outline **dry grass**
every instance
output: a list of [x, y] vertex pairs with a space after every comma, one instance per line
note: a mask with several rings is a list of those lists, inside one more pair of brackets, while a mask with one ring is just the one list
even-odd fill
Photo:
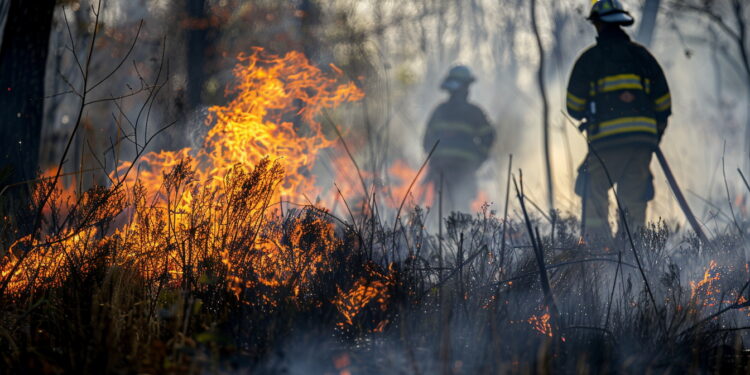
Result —
[[[253, 168], [234, 167], [218, 190], [196, 185], [188, 161], [177, 164], [165, 177], [159, 198], [149, 197], [141, 186], [98, 188], [77, 197], [57, 194], [45, 211], [43, 230], [35, 237], [24, 236], [4, 244], [0, 338], [3, 366], [13, 372], [70, 373], [143, 373], [228, 372], [241, 369], [272, 373], [304, 367], [320, 373], [478, 373], [695, 371], [699, 372], [746, 371], [748, 364], [742, 341], [749, 316], [745, 303], [747, 277], [740, 238], [728, 235], [716, 240], [720, 254], [700, 249], [692, 236], [680, 239], [661, 223], [636, 234], [636, 245], [658, 306], [651, 303], [627, 245], [609, 250], [578, 245], [575, 219], [556, 217], [554, 224], [535, 222], [546, 234], [540, 237], [552, 292], [559, 311], [559, 321], [551, 320], [539, 283], [539, 273], [523, 225], [510, 221], [504, 236], [502, 220], [487, 211], [473, 216], [455, 214], [446, 220], [446, 238], [440, 239], [425, 230], [426, 210], [414, 209], [394, 229], [374, 216], [358, 218], [359, 230], [313, 206], [280, 214], [270, 201], [283, 173], [278, 165], [266, 159]], [[9, 220], [3, 232], [18, 233]], [[188, 205], [182, 198], [185, 191], [192, 192]]]

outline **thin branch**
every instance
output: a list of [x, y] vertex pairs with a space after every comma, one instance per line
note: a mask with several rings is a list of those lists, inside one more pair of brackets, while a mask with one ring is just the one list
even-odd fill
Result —
[[142, 19], [139, 23], [136, 33], [133, 39], [133, 41], [126, 54], [119, 62], [110, 73], [109, 73], [98, 82], [91, 86], [88, 90], [90, 92], [113, 76], [124, 64], [125, 62], [131, 54], [139, 38], [140, 33], [144, 22]]

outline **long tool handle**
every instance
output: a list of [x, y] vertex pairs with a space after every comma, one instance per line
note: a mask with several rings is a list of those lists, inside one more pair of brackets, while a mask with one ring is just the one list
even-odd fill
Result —
[[682, 210], [693, 229], [700, 239], [706, 246], [710, 246], [708, 239], [703, 230], [689, 206], [663, 154], [660, 148], [656, 147], [655, 153], [670, 186]]

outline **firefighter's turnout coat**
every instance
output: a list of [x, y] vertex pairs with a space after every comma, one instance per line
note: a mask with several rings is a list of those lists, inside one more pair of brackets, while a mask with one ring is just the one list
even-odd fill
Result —
[[671, 97], [668, 85], [661, 67], [645, 47], [632, 42], [626, 33], [619, 29], [612, 29], [597, 38], [597, 44], [585, 51], [576, 62], [570, 78], [567, 94], [567, 110], [572, 117], [581, 120], [587, 118], [587, 136], [591, 146], [597, 150], [620, 146], [635, 145], [657, 146], [671, 112]]
[[428, 152], [439, 139], [439, 146], [435, 151], [431, 160], [437, 164], [461, 165], [471, 169], [476, 169], [487, 159], [492, 145], [494, 141], [495, 133], [484, 113], [480, 108], [461, 97], [452, 97], [447, 101], [441, 104], [436, 108], [429, 119], [423, 143], [424, 149]]

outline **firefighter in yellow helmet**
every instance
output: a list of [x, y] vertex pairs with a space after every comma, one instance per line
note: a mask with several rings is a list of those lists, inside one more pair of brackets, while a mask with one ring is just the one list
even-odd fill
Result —
[[[576, 192], [583, 200], [583, 231], [588, 240], [610, 240], [612, 235], [608, 220], [609, 204], [608, 191], [615, 185], [629, 228], [634, 230], [645, 225], [647, 203], [654, 197], [653, 178], [649, 168], [653, 152], [658, 145], [667, 126], [667, 120], [671, 113], [671, 98], [669, 88], [663, 72], [659, 64], [646, 48], [631, 41], [622, 28], [633, 24], [634, 20], [618, 0], [599, 0], [594, 3], [589, 18], [598, 32], [597, 43], [585, 51], [577, 60], [571, 74], [567, 91], [567, 111], [573, 117], [582, 121], [581, 130], [586, 132], [590, 152], [579, 169], [579, 176], [576, 182]], [[624, 225], [620, 222], [618, 226], [618, 236], [623, 234]]]
[[487, 159], [492, 145], [495, 139], [495, 132], [481, 108], [468, 101], [469, 87], [476, 80], [468, 67], [460, 65], [452, 68], [439, 87], [448, 92], [449, 98], [434, 110], [429, 120], [423, 142], [426, 153], [439, 141], [439, 145], [430, 159], [427, 179], [437, 187], [443, 186], [443, 202], [448, 211], [456, 210], [466, 212], [470, 209], [470, 204], [477, 194], [476, 172]]

